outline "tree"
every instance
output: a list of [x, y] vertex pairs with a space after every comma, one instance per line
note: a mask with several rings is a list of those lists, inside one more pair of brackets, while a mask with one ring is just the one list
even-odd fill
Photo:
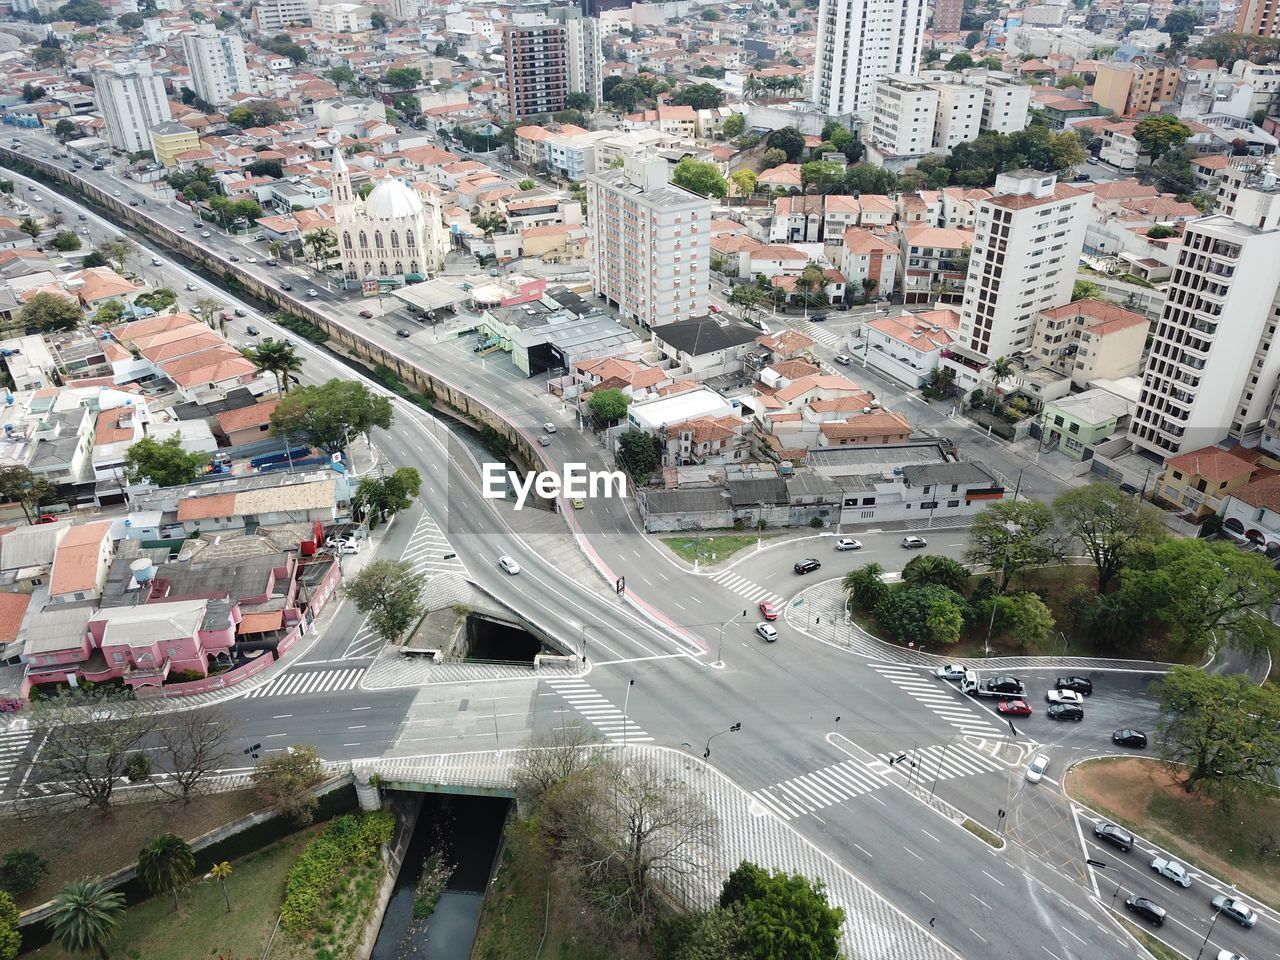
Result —
[[424, 578], [413, 571], [412, 565], [404, 561], [378, 560], [367, 565], [350, 582], [347, 589], [359, 612], [366, 614], [370, 622], [383, 641], [389, 644], [398, 644], [416, 624], [424, 610], [421, 597]]
[[922, 586], [928, 584], [939, 584], [963, 596], [967, 590], [970, 577], [969, 571], [958, 561], [944, 556], [925, 554], [919, 554], [906, 564], [902, 572], [902, 580], [910, 586]]
[[[555, 793], [565, 784], [591, 771], [601, 756], [589, 748], [596, 740], [590, 728], [581, 721], [554, 726], [531, 736], [527, 749], [520, 752], [512, 777], [517, 796], [536, 813], [541, 814], [544, 803], [556, 801]], [[544, 825], [554, 828], [558, 813], [552, 810], [549, 817], [541, 818]]]
[[151, 437], [145, 437], [128, 448], [125, 455], [125, 476], [130, 483], [149, 481], [162, 488], [192, 483], [209, 461], [209, 454], [200, 451], [188, 452], [183, 448], [181, 438], [175, 434], [160, 442]]
[[74, 123], [68, 119], [64, 118], [59, 120], [55, 125], [54, 133], [58, 138], [64, 142], [77, 133], [78, 129]]
[[43, 499], [53, 492], [54, 485], [47, 479], [34, 473], [21, 464], [0, 468], [0, 496], [8, 503], [19, 502], [30, 525]]
[[117, 272], [123, 272], [129, 259], [136, 255], [137, 247], [129, 239], [119, 237], [102, 241], [97, 248], [104, 258], [112, 263]]
[[1067, 170], [1078, 166], [1088, 160], [1088, 155], [1078, 133], [1073, 130], [1066, 130], [1054, 135], [1051, 141], [1053, 170]]
[[153, 768], [153, 763], [149, 754], [145, 752], [139, 751], [130, 755], [126, 761], [125, 768], [126, 777], [130, 783], [140, 783], [150, 779]]
[[643, 91], [631, 80], [616, 83], [610, 90], [606, 80], [614, 78], [606, 78], [605, 88], [603, 94], [605, 100], [612, 104], [620, 113], [629, 113], [634, 112], [639, 102], [644, 96]]
[[588, 406], [597, 420], [607, 424], [613, 424], [625, 416], [630, 402], [630, 397], [621, 390], [611, 388], [593, 392], [591, 398], [588, 402]]
[[1178, 232], [1175, 228], [1162, 224], [1155, 224], [1146, 231], [1146, 236], [1151, 239], [1165, 239], [1177, 236]]
[[1213, 795], [1228, 809], [1238, 797], [1255, 797], [1270, 793], [1280, 755], [1280, 696], [1270, 684], [1255, 685], [1246, 675], [1210, 674], [1195, 667], [1174, 666], [1159, 684], [1160, 712], [1157, 741], [1162, 759], [1183, 765], [1183, 789], [1189, 793], [1203, 790]]
[[71, 330], [79, 326], [83, 319], [83, 312], [78, 302], [70, 297], [50, 292], [41, 292], [32, 297], [19, 312], [18, 317], [19, 323], [26, 327], [34, 327], [44, 332]]
[[671, 97], [671, 103], [678, 106], [682, 105], [689, 106], [696, 110], [715, 109], [724, 105], [724, 95], [722, 90], [713, 84], [705, 83], [694, 83], [681, 88]]
[[46, 94], [46, 89], [42, 86], [35, 86], [29, 82], [25, 82], [23, 86], [21, 93], [23, 100], [28, 103], [33, 103], [43, 98]]
[[1082, 545], [1086, 554], [1092, 559], [1097, 570], [1098, 593], [1105, 593], [1122, 568], [1138, 553], [1147, 552], [1165, 536], [1165, 529], [1159, 512], [1111, 484], [1096, 483], [1070, 489], [1056, 497], [1053, 503], [1053, 511], [1064, 531]]
[[252, 777], [256, 796], [265, 804], [302, 826], [312, 821], [318, 801], [312, 790], [320, 781], [323, 770], [316, 747], [312, 745], [299, 745], [258, 762]]
[[371, 27], [376, 30], [384, 30], [387, 26], [387, 17], [382, 11], [376, 10], [371, 13], [370, 18]]
[[785, 151], [779, 148], [770, 148], [765, 150], [761, 157], [761, 166], [762, 170], [768, 170], [778, 166], [787, 162], [787, 155]]
[[301, 370], [303, 361], [298, 355], [292, 343], [279, 338], [268, 343], [262, 343], [248, 351], [248, 359], [253, 362], [259, 371], [272, 373], [276, 381], [278, 393], [289, 393], [289, 376]]
[[102, 256], [98, 251], [94, 250], [87, 254], [81, 261], [82, 268], [87, 269], [97, 267], [109, 266], [108, 262]]
[[805, 148], [803, 135], [796, 127], [788, 126], [772, 131], [769, 135], [766, 143], [767, 147], [784, 151], [787, 162], [796, 162], [802, 155]]
[[721, 908], [740, 907], [745, 917], [746, 949], [742, 956], [756, 960], [839, 960], [841, 928], [845, 918], [844, 909], [830, 905], [822, 882], [782, 871], [768, 872], [748, 861], [744, 861], [725, 879], [719, 901]]
[[209, 875], [213, 879], [217, 880], [224, 895], [224, 899], [227, 913], [232, 912], [232, 909], [226, 882], [232, 874], [233, 870], [231, 863], [225, 860], [211, 865]]
[[888, 586], [883, 579], [884, 569], [879, 563], [871, 562], [846, 574], [842, 582], [842, 586], [848, 597], [847, 604], [850, 610], [857, 609], [866, 612], [872, 612], [888, 590]]
[[178, 298], [176, 292], [168, 288], [161, 287], [147, 293], [141, 294], [135, 298], [134, 303], [138, 306], [145, 307], [158, 311], [164, 310], [176, 303]]
[[1039, 596], [1030, 592], [1021, 592], [1012, 596], [992, 598], [1002, 604], [1003, 608], [1000, 613], [1002, 627], [1027, 649], [1033, 651], [1049, 641], [1052, 637], [1056, 622], [1051, 611]]
[[725, 120], [722, 126], [722, 132], [728, 138], [734, 138], [740, 136], [745, 129], [746, 122], [745, 118], [742, 114], [734, 113]]
[[897, 177], [892, 171], [866, 163], [851, 164], [845, 172], [845, 187], [850, 192], [881, 195], [893, 192], [897, 189]]
[[989, 376], [993, 386], [993, 393], [998, 407], [1001, 394], [1000, 389], [1000, 384], [1013, 378], [1016, 373], [1012, 361], [1002, 355], [991, 362]]
[[620, 435], [616, 457], [618, 465], [639, 485], [647, 483], [651, 475], [661, 462], [662, 456], [660, 441], [654, 436], [643, 430], [627, 430]]
[[399, 67], [388, 69], [382, 79], [382, 83], [395, 89], [406, 90], [416, 89], [422, 86], [422, 74], [420, 68], [410, 67]]
[[108, 960], [107, 945], [124, 916], [125, 904], [123, 893], [112, 891], [100, 877], [73, 882], [63, 889], [54, 899], [52, 908], [47, 920], [54, 937], [68, 952], [96, 953], [101, 960]]
[[822, 267], [815, 263], [811, 262], [804, 267], [799, 276], [795, 278], [794, 285], [797, 292], [801, 294], [806, 313], [815, 293], [824, 289], [826, 282], [826, 278]]
[[389, 476], [368, 474], [360, 479], [353, 501], [373, 524], [380, 523], [396, 513], [410, 507], [420, 494], [421, 482], [418, 471], [410, 467], [400, 467]]
[[825, 194], [840, 190], [843, 186], [845, 173], [845, 167], [839, 163], [822, 160], [806, 162], [801, 167], [801, 181], [802, 189], [807, 192], [811, 189], [816, 193]]
[[20, 950], [22, 941], [19, 924], [20, 915], [16, 905], [9, 893], [0, 890], [0, 960], [15, 960]]
[[351, 441], [362, 434], [367, 436], [374, 428], [389, 429], [393, 421], [392, 405], [386, 397], [375, 394], [360, 382], [332, 379], [320, 386], [302, 386], [286, 393], [271, 415], [272, 434], [301, 440], [330, 454], [344, 450]]
[[212, 328], [216, 327], [217, 323], [225, 308], [223, 303], [211, 297], [200, 297], [194, 304], [195, 311], [206, 325]]
[[64, 4], [57, 10], [60, 18], [74, 21], [79, 24], [94, 25], [101, 23], [109, 19], [109, 15], [105, 8], [95, 0], [74, 0]]
[[195, 860], [191, 847], [185, 840], [173, 833], [164, 833], [153, 838], [140, 850], [137, 870], [138, 875], [152, 892], [157, 894], [165, 890], [172, 891], [175, 913], [179, 908], [178, 887], [188, 883], [194, 874]]
[[166, 715], [165, 723], [159, 727], [157, 734], [159, 745], [156, 756], [167, 775], [156, 782], [162, 792], [186, 805], [199, 793], [203, 782], [212, 774], [226, 766], [233, 726], [230, 716], [214, 708], [213, 710], [181, 711]]
[[1067, 74], [1058, 79], [1056, 85], [1060, 89], [1076, 88], [1083, 90], [1088, 86], [1087, 82], [1084, 77], [1077, 74]]
[[1192, 133], [1191, 128], [1173, 115], [1158, 114], [1142, 118], [1133, 129], [1133, 136], [1149, 155], [1153, 163], [1173, 150], [1180, 149]]
[[36, 889], [47, 872], [48, 862], [35, 851], [27, 848], [15, 848], [8, 851], [0, 862], [0, 891], [15, 897], [23, 896]]
[[734, 287], [727, 299], [729, 303], [739, 308], [745, 321], [750, 322], [751, 318], [763, 305], [769, 298], [769, 294], [754, 283], [745, 283]]
[[741, 197], [747, 197], [754, 193], [758, 185], [758, 177], [755, 172], [747, 168], [742, 168], [731, 174], [730, 179], [736, 194]]
[[671, 182], [701, 196], [708, 197], [724, 198], [728, 190], [727, 182], [714, 163], [700, 161], [690, 157], [685, 157], [676, 164], [671, 178]]
[[1071, 297], [1073, 302], [1088, 299], [1097, 299], [1101, 296], [1102, 290], [1097, 284], [1087, 280], [1076, 280], [1073, 285], [1072, 293]]
[[354, 88], [357, 82], [354, 71], [349, 66], [341, 65], [326, 70], [322, 75], [340, 90]]
[[976, 65], [974, 59], [969, 53], [958, 53], [951, 57], [945, 66], [947, 71], [957, 72], [970, 69]]
[[67, 230], [63, 230], [56, 233], [51, 244], [59, 251], [64, 252], [69, 252], [79, 250], [82, 245], [81, 238], [73, 231]]
[[938, 645], [949, 645], [958, 642], [963, 628], [966, 607], [963, 597], [947, 588], [934, 583], [918, 587], [903, 586], [886, 591], [874, 608], [875, 617], [883, 628], [903, 643]]
[[981, 565], [998, 572], [998, 592], [1003, 593], [1013, 576], [1024, 569], [1046, 565], [1058, 556], [1058, 548], [1054, 538], [1053, 516], [1048, 506], [1034, 501], [1003, 500], [994, 503], [976, 516], [971, 524], [966, 558], [971, 564]]
[[1172, 9], [1166, 17], [1162, 28], [1164, 32], [1171, 34], [1178, 33], [1190, 34], [1196, 26], [1200, 25], [1203, 21], [1201, 14], [1196, 8], [1189, 6], [1180, 6]]
[[33, 239], [37, 239], [42, 231], [41, 223], [31, 216], [25, 216], [19, 222], [18, 227], [21, 232], [26, 234]]
[[335, 231], [329, 228], [319, 228], [304, 235], [303, 244], [313, 265], [318, 272], [324, 271], [332, 260], [339, 252], [339, 242]]
[[521, 191], [530, 191], [536, 189], [537, 183], [532, 179], [526, 178], [519, 181], [518, 186]]

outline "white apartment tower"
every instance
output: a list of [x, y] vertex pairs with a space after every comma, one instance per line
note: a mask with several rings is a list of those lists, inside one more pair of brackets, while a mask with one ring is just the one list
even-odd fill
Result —
[[878, 79], [875, 88], [875, 97], [871, 128], [871, 139], [881, 153], [899, 157], [922, 157], [931, 151], [937, 118], [939, 91], [935, 85], [921, 78], [898, 74], [889, 74]]
[[998, 175], [993, 196], [978, 202], [974, 240], [962, 305], [959, 344], [991, 359], [1030, 349], [1039, 311], [1069, 303], [1090, 210], [1090, 194], [1058, 182], [1054, 175], [1024, 169]]
[[151, 63], [134, 61], [114, 64], [108, 69], [93, 72], [93, 77], [97, 98], [106, 126], [108, 140], [116, 149], [130, 153], [149, 152], [152, 148], [150, 126], [171, 120], [171, 113], [161, 78], [154, 74]]
[[964, 83], [940, 83], [937, 87], [939, 97], [933, 139], [933, 151], [946, 156], [960, 143], [976, 139], [980, 132], [984, 99], [982, 88]]
[[258, 32], [272, 34], [280, 32], [289, 26], [312, 25], [312, 12], [315, 6], [314, 0], [264, 0], [253, 7], [253, 20]]
[[892, 73], [915, 74], [920, 66], [923, 32], [927, 17], [925, 0], [820, 0], [813, 100], [821, 111], [834, 117], [868, 113], [873, 106], [876, 82], [881, 77]]
[[1258, 439], [1270, 411], [1271, 393], [1280, 374], [1280, 350], [1271, 351], [1280, 317], [1276, 288], [1280, 285], [1280, 230], [1255, 228], [1221, 213], [1186, 223], [1182, 247], [1169, 285], [1161, 317], [1155, 326], [1138, 405], [1129, 429], [1132, 442], [1163, 457], [1213, 444], [1227, 437], [1251, 443]]
[[624, 157], [624, 167], [586, 177], [591, 273], [594, 293], [645, 327], [704, 316], [708, 311], [711, 201], [670, 183], [668, 161], [654, 154]]
[[211, 22], [199, 23], [196, 33], [183, 34], [182, 40], [185, 58], [191, 73], [192, 88], [199, 98], [214, 106], [220, 106], [229, 102], [235, 93], [252, 91], [252, 85], [246, 62], [243, 41], [238, 34], [227, 31], [218, 31]]
[[576, 7], [561, 7], [550, 10], [551, 18], [564, 24], [570, 93], [586, 92], [592, 99], [593, 103], [599, 104], [603, 101], [602, 89], [603, 77], [602, 68], [604, 61], [602, 48], [601, 24], [599, 18], [586, 16]]
[[982, 107], [981, 129], [1010, 134], [1024, 129], [1028, 126], [1031, 95], [1031, 89], [1028, 85], [1010, 78], [988, 76], [983, 85], [984, 101]]

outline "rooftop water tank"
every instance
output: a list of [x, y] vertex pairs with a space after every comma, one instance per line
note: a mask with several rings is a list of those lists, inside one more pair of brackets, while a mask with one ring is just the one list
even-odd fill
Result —
[[130, 570], [133, 576], [134, 580], [140, 584], [149, 583], [153, 578], [155, 574], [155, 569], [151, 560], [147, 558], [140, 558], [130, 562]]

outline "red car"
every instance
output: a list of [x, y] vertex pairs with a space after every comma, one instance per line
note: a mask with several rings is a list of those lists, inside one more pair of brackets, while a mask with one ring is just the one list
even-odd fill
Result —
[[997, 709], [999, 713], [1007, 715], [1020, 716], [1030, 716], [1033, 712], [1031, 707], [1024, 700], [1013, 700], [1011, 701], [1003, 701], [998, 704]]
[[359, 316], [366, 319], [371, 319], [374, 315], [372, 311], [366, 309], [359, 312]]
[[758, 607], [761, 614], [766, 621], [773, 621], [777, 619], [778, 615], [777, 611], [773, 604], [767, 600], [759, 601]]

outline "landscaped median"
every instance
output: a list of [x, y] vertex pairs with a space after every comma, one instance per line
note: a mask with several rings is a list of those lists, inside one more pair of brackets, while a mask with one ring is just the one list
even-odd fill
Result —
[[682, 559], [691, 563], [709, 564], [723, 562], [736, 553], [750, 547], [754, 547], [759, 541], [768, 540], [779, 535], [775, 533], [758, 536], [754, 534], [731, 534], [700, 537], [691, 537], [686, 535], [662, 538], [662, 542], [674, 553]]

